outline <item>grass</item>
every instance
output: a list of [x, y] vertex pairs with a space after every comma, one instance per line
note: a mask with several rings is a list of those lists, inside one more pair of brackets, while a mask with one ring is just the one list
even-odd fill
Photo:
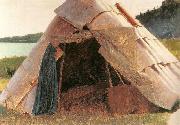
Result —
[[25, 58], [26, 57], [12, 57], [10, 58], [6, 58], [0, 59], [0, 92], [4, 89], [8, 82], [10, 78], [14, 73], [23, 61]]
[[75, 125], [166, 125], [166, 123], [168, 119], [170, 114], [166, 113], [147, 114], [135, 115], [113, 116], [115, 117], [109, 116], [95, 116], [75, 115], [66, 115], [66, 116], [58, 114], [53, 115], [49, 116], [40, 116], [36, 117], [24, 115], [20, 115], [16, 113], [15, 114], [11, 112], [12, 113], [1, 114], [0, 117], [0, 123], [11, 125], [11, 124], [15, 125], [14, 124], [20, 125], [19, 124], [25, 125], [23, 124], [29, 125], [33, 124], [34, 125]]
[[164, 45], [168, 48], [170, 52], [174, 54], [179, 60], [180, 58], [180, 39], [175, 39], [177, 40], [161, 40]]
[[10, 78], [13, 74], [23, 61], [25, 58], [26, 57], [13, 57], [9, 58], [6, 58], [0, 59], [0, 79], [3, 78]]
[[3, 79], [5, 78], [1, 79], [0, 80], [0, 92], [4, 89], [9, 81], [9, 79]]

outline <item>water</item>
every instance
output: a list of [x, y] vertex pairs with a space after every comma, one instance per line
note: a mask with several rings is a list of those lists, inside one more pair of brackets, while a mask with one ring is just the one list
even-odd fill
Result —
[[0, 43], [0, 59], [5, 57], [20, 56], [27, 56], [31, 50], [36, 44], [37, 43]]

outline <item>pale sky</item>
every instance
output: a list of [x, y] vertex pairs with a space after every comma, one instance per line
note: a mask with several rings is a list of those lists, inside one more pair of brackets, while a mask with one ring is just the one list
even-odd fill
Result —
[[[44, 32], [48, 25], [55, 15], [54, 10], [56, 8], [65, 0], [0, 0], [0, 37], [13, 36], [29, 34], [31, 33]], [[127, 0], [121, 0], [123, 4], [126, 8], [131, 10], [135, 16], [141, 12], [147, 11], [147, 9], [152, 9], [155, 7], [160, 6], [163, 0]], [[133, 1], [133, 5], [132, 2], [132, 1]]]

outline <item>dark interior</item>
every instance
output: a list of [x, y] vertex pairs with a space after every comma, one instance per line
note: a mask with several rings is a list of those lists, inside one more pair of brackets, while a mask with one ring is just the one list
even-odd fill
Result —
[[[122, 82], [122, 81], [119, 77], [120, 74], [114, 70], [98, 52], [98, 51], [100, 47], [99, 43], [97, 42], [95, 38], [91, 38], [80, 43], [74, 43], [76, 42], [64, 45], [66, 44], [61, 44], [60, 46], [63, 51], [65, 47], [65, 49], [64, 62], [62, 76], [62, 92], [66, 92], [69, 88], [80, 86], [89, 85], [100, 85], [104, 87], [108, 87], [109, 85], [109, 79], [111, 79], [113, 86], [115, 86], [119, 84], [125, 84], [123, 83], [129, 84], [129, 82], [125, 80], [124, 79], [122, 75], [121, 77], [124, 82]], [[63, 57], [57, 61], [58, 73], [59, 74], [61, 66], [62, 59]], [[60, 77], [59, 75], [58, 78]]]
[[[140, 93], [138, 89], [134, 87], [131, 83], [111, 66], [98, 51], [101, 46], [95, 38], [91, 38], [80, 43], [60, 44], [61, 49], [65, 52], [64, 56], [60, 58], [57, 62], [57, 67], [58, 75], [60, 74], [61, 64], [64, 58], [64, 62], [62, 74], [62, 81], [60, 101], [60, 109], [65, 109], [65, 111], [77, 112], [85, 110], [85, 111], [90, 112], [94, 110], [93, 114], [96, 112], [100, 112], [125, 114], [132, 114], [150, 112], [158, 112], [163, 110], [150, 102]], [[57, 77], [60, 78], [60, 76]]]

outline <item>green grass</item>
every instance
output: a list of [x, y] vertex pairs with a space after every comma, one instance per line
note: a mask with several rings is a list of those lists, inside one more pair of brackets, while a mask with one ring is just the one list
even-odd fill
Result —
[[0, 79], [0, 92], [4, 89], [9, 81], [9, 79]]
[[161, 40], [162, 42], [170, 51], [172, 53], [179, 59], [180, 59], [180, 40], [176, 39], [178, 40]]
[[10, 78], [11, 76], [11, 71], [13, 74], [16, 70], [18, 68], [25, 58], [26, 57], [12, 57], [10, 58], [6, 58], [0, 59], [0, 79], [3, 78]]
[[[21, 64], [25, 58], [26, 57], [13, 57], [9, 58], [6, 58], [0, 59], [0, 92], [4, 89], [8, 82], [10, 78]], [[11, 71], [12, 73], [12, 74], [10, 73]]]
[[29, 124], [38, 125], [49, 125], [47, 124], [56, 125], [166, 125], [166, 123], [168, 120], [170, 114], [166, 113], [147, 114], [131, 115], [117, 116], [111, 117], [113, 116], [97, 116], [73, 115], [68, 115], [58, 114], [49, 116], [40, 116], [36, 117], [24, 115], [20, 115], [16, 113], [10, 112], [3, 114], [0, 115], [0, 123], [8, 124], [15, 124], [19, 125], [22, 124], [31, 125]]

